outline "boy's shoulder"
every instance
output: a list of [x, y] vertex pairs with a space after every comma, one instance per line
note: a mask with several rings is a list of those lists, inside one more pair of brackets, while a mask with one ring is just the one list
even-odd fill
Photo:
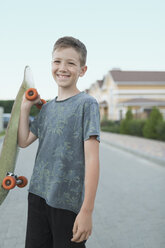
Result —
[[98, 104], [98, 103], [95, 97], [94, 97], [90, 95], [84, 91], [83, 93], [85, 94], [82, 94], [82, 99], [81, 97], [82, 103], [87, 104], [95, 103]]

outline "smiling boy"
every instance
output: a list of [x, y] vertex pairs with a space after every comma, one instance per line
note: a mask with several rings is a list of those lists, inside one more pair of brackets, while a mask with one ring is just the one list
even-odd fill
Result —
[[100, 116], [98, 103], [95, 98], [78, 89], [76, 85], [79, 77], [83, 77], [87, 70], [86, 61], [86, 46], [80, 41], [72, 37], [63, 37], [56, 41], [53, 49], [52, 58], [52, 75], [58, 86], [58, 95], [51, 101], [43, 106], [40, 112], [29, 128], [28, 118], [31, 107], [39, 101], [40, 97], [32, 103], [23, 97], [18, 134], [18, 143], [20, 147], [27, 147], [38, 138], [39, 144], [32, 176], [29, 187], [28, 206], [28, 215], [26, 241], [26, 248], [34, 248], [38, 247], [47, 248], [86, 248], [85, 243], [91, 234], [92, 230], [92, 217], [99, 176], [99, 153], [100, 131]]

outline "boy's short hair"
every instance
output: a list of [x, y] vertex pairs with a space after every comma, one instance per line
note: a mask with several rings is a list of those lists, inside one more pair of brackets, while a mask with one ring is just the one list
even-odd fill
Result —
[[80, 65], [83, 66], [86, 64], [87, 50], [84, 44], [79, 40], [73, 37], [69, 36], [64, 36], [66, 37], [59, 38], [55, 43], [53, 48], [53, 52], [52, 53], [57, 49], [64, 48], [70, 48], [70, 47], [75, 49], [80, 55]]

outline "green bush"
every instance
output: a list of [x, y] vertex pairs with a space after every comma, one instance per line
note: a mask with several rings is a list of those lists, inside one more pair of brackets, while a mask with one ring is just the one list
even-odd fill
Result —
[[0, 132], [0, 137], [5, 135], [5, 131], [1, 131], [3, 132]]
[[163, 119], [162, 115], [159, 110], [155, 107], [154, 107], [151, 112], [149, 117], [148, 120], [134, 119], [133, 120], [133, 115], [130, 108], [128, 110], [126, 114], [126, 118], [120, 122], [109, 120], [108, 121], [105, 117], [101, 122], [101, 131], [117, 133], [125, 134], [142, 137], [150, 138], [165, 141], [165, 121], [163, 121]]
[[[12, 108], [14, 103], [14, 100], [0, 100], [0, 107], [1, 105], [4, 109], [4, 113], [11, 113]], [[32, 106], [30, 113], [31, 116], [36, 116], [39, 112], [40, 111], [36, 106]]]
[[143, 128], [146, 122], [146, 120], [134, 119], [132, 120], [131, 120], [127, 123], [128, 133], [126, 134], [137, 136], [143, 137]]
[[133, 119], [132, 109], [129, 107], [126, 113], [126, 120], [129, 121]]
[[40, 111], [37, 107], [33, 105], [31, 109], [30, 114], [32, 116], [36, 116]]
[[163, 117], [159, 110], [155, 107], [154, 107], [151, 112], [149, 117], [144, 126], [143, 131], [143, 136], [147, 138], [156, 139], [158, 138], [157, 130], [156, 128], [159, 122], [163, 121]]
[[101, 126], [101, 131], [110, 132], [116, 133], [120, 133], [120, 124], [115, 123], [117, 124], [109, 126]]
[[120, 129], [120, 125], [119, 121], [115, 121], [109, 120], [108, 119], [104, 117], [102, 121], [101, 122], [101, 131], [110, 132], [119, 133]]
[[12, 105], [13, 107], [14, 100], [0, 100], [0, 106], [4, 108], [4, 113], [11, 113]]
[[133, 119], [133, 115], [130, 107], [127, 111], [126, 116], [126, 118], [121, 121], [120, 129], [120, 133], [123, 134], [129, 134], [129, 126], [128, 128], [129, 122]]
[[157, 139], [160, 140], [165, 141], [165, 121], [162, 121], [158, 122], [158, 123], [156, 127]]
[[102, 119], [101, 124], [102, 127], [107, 126], [114, 126], [115, 124], [115, 122], [111, 120], [103, 120]]

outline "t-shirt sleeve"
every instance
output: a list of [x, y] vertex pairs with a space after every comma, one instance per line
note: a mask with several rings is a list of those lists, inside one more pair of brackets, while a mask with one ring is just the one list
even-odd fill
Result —
[[90, 136], [96, 135], [97, 136], [96, 138], [100, 143], [100, 117], [99, 106], [96, 100], [91, 102], [86, 102], [84, 108], [84, 118], [83, 123], [84, 121], [83, 130], [83, 137], [84, 141], [90, 138]]
[[30, 124], [30, 130], [37, 138], [38, 136], [38, 125], [39, 113]]

